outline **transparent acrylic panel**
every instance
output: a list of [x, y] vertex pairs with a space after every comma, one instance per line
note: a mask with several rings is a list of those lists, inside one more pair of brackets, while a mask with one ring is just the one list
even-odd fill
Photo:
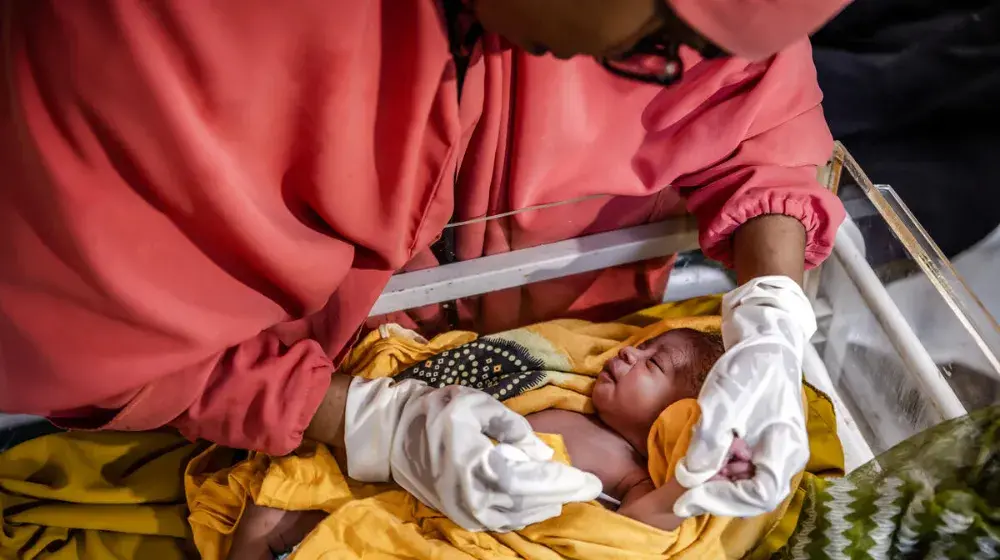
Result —
[[840, 230], [832, 257], [809, 279], [820, 327], [814, 343], [840, 396], [853, 415], [875, 454], [938, 422], [995, 403], [1000, 395], [1000, 329], [891, 188], [873, 184], [849, 154], [839, 145], [825, 179], [843, 201], [850, 217]]

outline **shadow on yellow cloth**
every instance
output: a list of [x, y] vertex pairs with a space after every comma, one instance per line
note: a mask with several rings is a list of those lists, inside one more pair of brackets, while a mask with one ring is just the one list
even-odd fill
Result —
[[[705, 516], [685, 520], [676, 531], [662, 531], [607, 510], [595, 503], [568, 504], [559, 517], [507, 534], [470, 533], [395, 486], [362, 484], [346, 479], [326, 446], [308, 443], [290, 456], [278, 458], [256, 455], [234, 467], [218, 470], [216, 462], [226, 463], [225, 450], [208, 451], [188, 465], [187, 486], [194, 539], [204, 559], [224, 558], [247, 500], [263, 506], [287, 510], [321, 510], [330, 514], [302, 542], [291, 558], [388, 558], [469, 559], [520, 558], [545, 560], [559, 558], [599, 559], [608, 558], [740, 558], [749, 552], [765, 555], [787, 541], [802, 502], [795, 493], [774, 513], [747, 520]], [[594, 410], [589, 397], [595, 378], [605, 360], [625, 345], [635, 344], [674, 328], [685, 327], [718, 332], [720, 317], [690, 317], [684, 303], [702, 311], [718, 308], [718, 298], [701, 298], [687, 302], [656, 307], [616, 324], [596, 324], [572, 320], [553, 321], [489, 337], [516, 342], [548, 368], [542, 385], [503, 402], [522, 415], [554, 407], [585, 413]], [[365, 378], [396, 375], [410, 365], [477, 339], [474, 333], [451, 332], [429, 341], [398, 327], [387, 327], [370, 334], [354, 349], [342, 368]], [[677, 402], [662, 414], [650, 439], [650, 472], [655, 480], [666, 481], [687, 447], [690, 429], [698, 415], [695, 400]], [[809, 425], [813, 473], [842, 474], [843, 458], [829, 401], [807, 387], [804, 397], [809, 407]], [[569, 461], [559, 436], [542, 436], [556, 451], [557, 460]]]
[[206, 448], [205, 444], [194, 444], [176, 435], [157, 433], [137, 434], [125, 433], [74, 432], [48, 435], [20, 444], [0, 455], [0, 510], [3, 516], [3, 530], [0, 534], [0, 557], [25, 559], [44, 558], [66, 559], [135, 558], [177, 559], [194, 557], [183, 487], [183, 472], [190, 459]]

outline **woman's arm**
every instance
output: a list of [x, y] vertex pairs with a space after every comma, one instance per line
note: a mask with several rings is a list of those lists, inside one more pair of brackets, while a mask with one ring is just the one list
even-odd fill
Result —
[[[808, 460], [808, 440], [800, 397], [803, 353], [816, 327], [812, 306], [801, 288], [806, 260], [806, 225], [795, 217], [779, 214], [763, 214], [742, 223], [733, 233], [731, 256], [741, 286], [723, 298], [722, 325], [727, 351], [710, 372], [698, 399], [703, 413], [685, 458], [677, 468], [677, 476], [691, 492], [680, 498], [675, 510], [687, 516], [708, 512], [720, 515], [745, 517], [773, 510], [789, 493], [788, 481]], [[705, 485], [721, 459], [720, 439], [731, 433], [744, 437], [756, 450], [753, 463], [773, 475], [760, 477], [753, 485], [753, 492], [746, 492], [732, 485]], [[744, 388], [749, 385], [758, 385], [758, 392], [747, 392]]]
[[348, 375], [335, 373], [316, 413], [313, 417], [304, 433], [304, 437], [329, 445], [342, 470], [346, 472], [347, 467], [345, 437], [345, 416], [348, 391], [353, 378]]
[[[333, 95], [303, 97], [297, 78], [323, 81], [330, 71], [293, 64], [306, 52], [348, 61], [355, 55], [336, 46], [343, 40], [325, 32], [333, 25], [351, 29], [351, 20], [366, 21], [376, 4], [333, 10], [322, 4], [298, 3], [292, 6], [226, 0], [218, 3], [42, 2], [4, 4], [6, 56], [0, 57], [0, 73], [9, 84], [0, 95], [0, 169], [4, 170], [0, 212], [0, 410], [44, 415], [70, 428], [143, 431], [171, 424], [187, 437], [281, 456], [297, 447], [335, 369], [327, 353], [336, 353], [364, 320], [389, 271], [353, 271], [349, 235], [320, 233], [298, 213], [317, 183], [335, 184], [334, 173], [319, 181], [288, 175], [308, 158], [329, 163], [341, 150], [321, 133], [303, 135], [297, 114], [331, 111]], [[318, 307], [337, 293], [352, 306], [349, 313], [338, 304]], [[358, 37], [379, 41], [378, 25]], [[315, 312], [322, 320], [288, 321]], [[355, 274], [385, 275], [373, 281]], [[285, 85], [260, 88], [255, 83]]]
[[[804, 42], [782, 52], [764, 66], [758, 64], [747, 68], [740, 87], [724, 88], [707, 104], [698, 124], [719, 131], [713, 142], [706, 143], [705, 150], [737, 145], [730, 153], [720, 153], [712, 166], [673, 179], [671, 183], [686, 199], [687, 208], [698, 219], [701, 247], [707, 256], [737, 269], [737, 231], [759, 218], [783, 215], [802, 223], [805, 242], [801, 254], [806, 269], [819, 264], [829, 255], [837, 229], [845, 216], [843, 206], [837, 197], [817, 182], [817, 169], [827, 163], [833, 150], [833, 142], [821, 108], [822, 93], [817, 86], [809, 45]], [[762, 270], [757, 275], [785, 274], [795, 279], [795, 269], [787, 272]], [[741, 274], [741, 283], [754, 276]], [[735, 129], [727, 125], [739, 123]], [[769, 257], [761, 253], [762, 261]]]
[[798, 219], [780, 214], [769, 214], [756, 217], [741, 225], [733, 235], [733, 264], [740, 285], [754, 278], [763, 276], [780, 275], [789, 277], [801, 286], [803, 280], [805, 257], [805, 229]]

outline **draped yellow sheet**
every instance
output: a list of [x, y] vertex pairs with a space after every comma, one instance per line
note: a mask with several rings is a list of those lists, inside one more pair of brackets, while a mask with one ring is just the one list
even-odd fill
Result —
[[[329, 534], [356, 548], [356, 538], [369, 519], [384, 528], [365, 546], [404, 541], [414, 557], [451, 558], [492, 558], [496, 557], [661, 558], [686, 538], [657, 531], [607, 511], [594, 518], [592, 504], [568, 505], [561, 518], [509, 535], [467, 534], [391, 485], [360, 485], [344, 479], [326, 448], [306, 443], [296, 454], [278, 459], [236, 451], [192, 443], [169, 433], [74, 433], [42, 436], [0, 454], [0, 510], [4, 520], [0, 536], [0, 558], [182, 558], [194, 556], [194, 542], [208, 558], [222, 556], [247, 500], [290, 510], [316, 508], [340, 513], [336, 520], [327, 519], [296, 553], [301, 557], [350, 558], [352, 553], [326, 551], [320, 534]], [[550, 363], [565, 359], [566, 371], [553, 371], [541, 388], [506, 402], [524, 414], [548, 406], [590, 412], [589, 391], [593, 375], [605, 358], [625, 343], [633, 343], [673, 324], [674, 319], [718, 313], [718, 297], [653, 307], [612, 325], [594, 325], [577, 321], [557, 321], [515, 334], [551, 353]], [[426, 343], [404, 331], [386, 327], [359, 346], [348, 361], [352, 368], [373, 375], [394, 375], [416, 361], [475, 340], [475, 333], [449, 333]], [[843, 462], [829, 400], [807, 387], [811, 457], [807, 472], [839, 475]], [[787, 513], [767, 531], [753, 555], [762, 555], [788, 541], [804, 491], [800, 487], [788, 503]], [[718, 327], [718, 318], [689, 319], [686, 325], [711, 330]], [[721, 540], [732, 545], [741, 539], [729, 523]], [[565, 457], [560, 440], [550, 438], [549, 442]], [[391, 558], [408, 549], [386, 551]], [[628, 554], [617, 547], [627, 540]]]
[[0, 510], [3, 516], [3, 529], [0, 533], [0, 558], [36, 559], [152, 558], [169, 560], [194, 557], [195, 552], [188, 523], [182, 476], [187, 463], [208, 445], [189, 442], [177, 435], [157, 433], [94, 433], [54, 434], [28, 441], [0, 454]]
[[[276, 458], [257, 455], [229, 470], [215, 471], [200, 464], [212, 458], [212, 451], [192, 463], [188, 475], [194, 537], [204, 558], [224, 558], [247, 499], [263, 506], [289, 510], [322, 510], [329, 514], [303, 541], [291, 558], [385, 558], [470, 559], [522, 558], [531, 559], [572, 558], [599, 560], [605, 558], [740, 558], [762, 542], [769, 548], [781, 543], [787, 525], [794, 527], [797, 510], [795, 494], [771, 514], [749, 520], [704, 516], [686, 520], [676, 531], [661, 531], [607, 510], [595, 503], [569, 504], [557, 518], [508, 534], [469, 533], [395, 486], [358, 484], [346, 478], [325, 445], [308, 445], [289, 457]], [[473, 333], [451, 332], [426, 342], [413, 332], [388, 326], [367, 336], [352, 353], [342, 369], [367, 378], [397, 375], [416, 363], [434, 363], [447, 350], [453, 358], [478, 339], [499, 347], [514, 341], [547, 370], [537, 387], [503, 402], [522, 415], [553, 407], [586, 413], [594, 410], [589, 397], [595, 378], [605, 360], [627, 344], [635, 344], [674, 328], [685, 327], [717, 332], [721, 321], [718, 316], [694, 317], [683, 306], [668, 305], [650, 309], [621, 323], [595, 324], [572, 320], [558, 320], [479, 339]], [[697, 404], [692, 400], [678, 402], [662, 414], [650, 439], [650, 473], [662, 483], [687, 448], [690, 429], [697, 416]], [[814, 472], [839, 473], [843, 463], [830, 403], [810, 388], [805, 393], [814, 453], [810, 466]], [[569, 461], [559, 436], [544, 436], [562, 461]], [[686, 303], [699, 309], [717, 309], [717, 299], [699, 299]]]

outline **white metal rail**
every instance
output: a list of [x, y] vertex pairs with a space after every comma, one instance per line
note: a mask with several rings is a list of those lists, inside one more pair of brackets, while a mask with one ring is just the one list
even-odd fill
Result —
[[680, 217], [666, 221], [623, 229], [440, 266], [428, 269], [394, 275], [371, 311], [372, 316], [478, 295], [527, 284], [669, 255], [697, 248], [697, 228], [689, 217]]

